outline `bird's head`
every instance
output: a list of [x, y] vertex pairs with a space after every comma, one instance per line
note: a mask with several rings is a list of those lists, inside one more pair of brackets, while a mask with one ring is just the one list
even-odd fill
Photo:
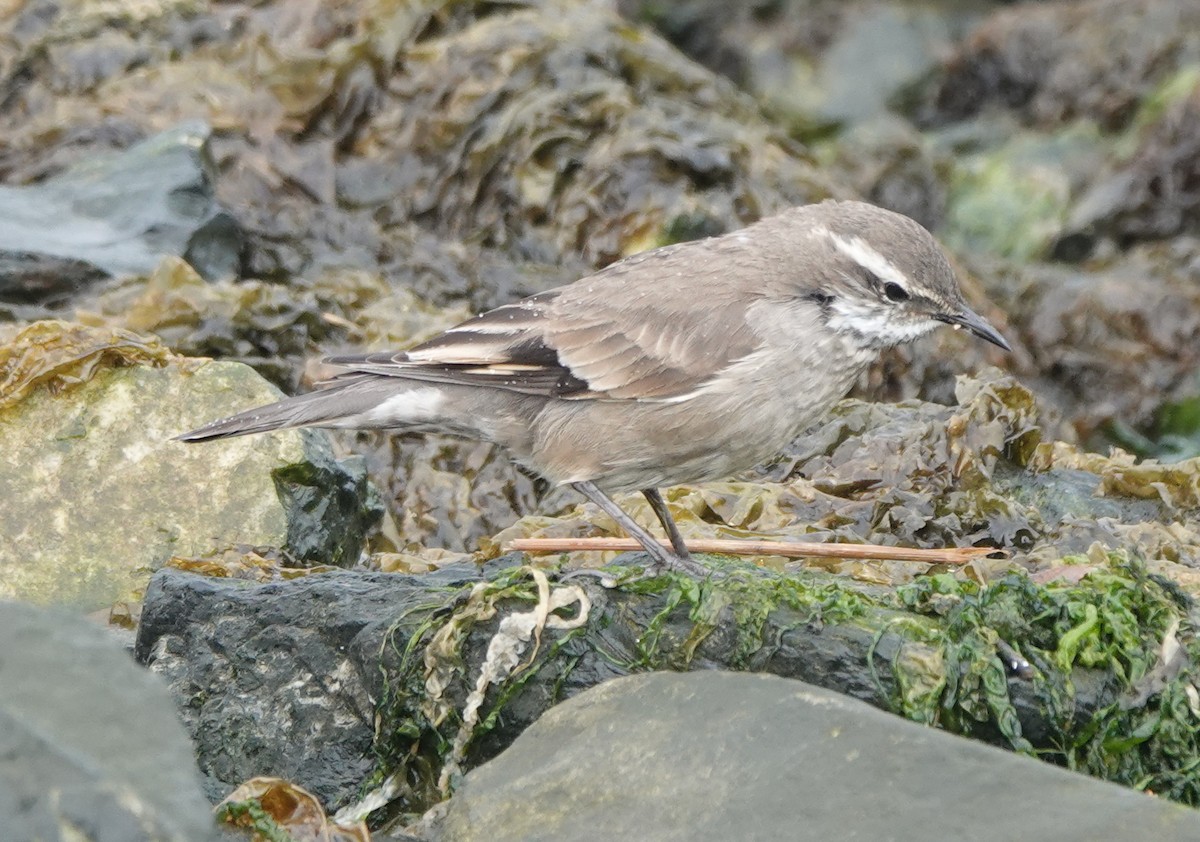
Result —
[[823, 257], [820, 269], [799, 280], [808, 296], [820, 305], [825, 324], [865, 347], [881, 349], [912, 341], [944, 323], [965, 330], [1006, 350], [1012, 350], [1000, 333], [965, 303], [954, 272], [941, 246], [924, 227], [905, 216], [860, 202], [827, 202], [805, 207], [808, 247]]

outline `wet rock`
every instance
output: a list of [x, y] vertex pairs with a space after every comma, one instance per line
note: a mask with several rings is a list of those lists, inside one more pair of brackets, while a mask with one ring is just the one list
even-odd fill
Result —
[[244, 780], [261, 775], [284, 777], [311, 790], [328, 806], [344, 803], [374, 770], [375, 707], [389, 691], [380, 670], [381, 646], [393, 639], [393, 625], [411, 633], [414, 610], [434, 597], [434, 590], [472, 582], [479, 577], [478, 567], [467, 563], [421, 577], [373, 573], [329, 572], [261, 586], [228, 579], [210, 579], [167, 567], [155, 575], [147, 589], [136, 646], [136, 657], [168, 682], [192, 739], [209, 798], [218, 801]]
[[1200, 242], [1183, 237], [1171, 243], [1146, 244], [1083, 267], [1055, 264], [991, 266], [988, 270], [995, 299], [1012, 320], [1011, 336], [1022, 344], [1031, 358], [1030, 373], [1022, 377], [1044, 402], [1056, 407], [1082, 440], [1101, 450], [1113, 442], [1149, 455], [1159, 451], [1154, 441], [1144, 438], [1162, 435], [1156, 428], [1164, 407], [1190, 398], [1196, 394], [1195, 372], [1200, 361]]
[[662, 240], [731, 228], [786, 205], [845, 191], [815, 169], [803, 150], [764, 120], [756, 104], [661, 41], [598, 4], [553, 0], [522, 6], [407, 4], [364, 0], [335, 7], [237, 3], [217, 8], [153, 4], [78, 17], [57, 8], [24, 10], [10, 25], [15, 55], [0, 120], [5, 140], [22, 154], [0, 159], [0, 176], [31, 181], [98, 148], [112, 149], [130, 128], [145, 135], [198, 113], [223, 130], [212, 144], [221, 202], [236, 209], [247, 238], [245, 269], [253, 277], [292, 277], [350, 265], [404, 274], [412, 224], [446, 241], [466, 242], [502, 259], [553, 265], [575, 261], [592, 267]]
[[84, 260], [26, 251], [0, 251], [0, 298], [11, 303], [51, 302], [63, 300], [111, 276], [104, 270]]
[[138, 668], [104, 630], [77, 618], [16, 603], [0, 602], [0, 749], [0, 819], [6, 839], [115, 839], [143, 842], [154, 840], [216, 840], [217, 836], [209, 810], [202, 797], [191, 749], [161, 681]]
[[210, 129], [194, 122], [151, 138], [122, 152], [81, 162], [56, 177], [32, 186], [0, 187], [0, 299], [11, 301], [43, 300], [70, 296], [100, 277], [115, 277], [150, 273], [165, 256], [183, 256], [206, 278], [236, 276], [240, 266], [241, 235], [235, 220], [215, 203], [206, 148]]
[[[329, 808], [344, 806], [366, 780], [398, 775], [398, 809], [418, 811], [443, 798], [456, 775], [496, 755], [551, 706], [613, 676], [655, 669], [742, 669], [800, 678], [953, 730], [1004, 744], [1051, 745], [1073, 721], [1114, 703], [1119, 684], [1102, 670], [1038, 662], [1048, 672], [1046, 685], [1008, 680], [994, 650], [995, 634], [1011, 635], [1023, 602], [1016, 579], [997, 589], [994, 605], [962, 593], [962, 615], [996, 623], [1005, 631], [953, 628], [960, 600], [950, 592], [918, 587], [904, 603], [879, 588], [815, 572], [785, 577], [743, 565], [718, 566], [728, 577], [703, 584], [667, 578], [643, 587], [607, 590], [590, 581], [545, 583], [510, 555], [480, 568], [470, 564], [449, 565], [425, 577], [332, 571], [263, 585], [201, 577], [168, 567], [155, 575], [147, 592], [137, 643], [137, 657], [168, 679], [196, 745], [198, 761], [215, 799], [251, 775], [281, 775], [317, 794]], [[1070, 686], [1070, 721], [1049, 705], [1061, 686]]]
[[1136, 147], [1133, 152], [1111, 162], [1077, 201], [1056, 247], [1057, 256], [1078, 260], [1094, 252], [1097, 239], [1108, 238], [1124, 249], [1141, 240], [1165, 239], [1183, 233], [1196, 235], [1200, 228], [1195, 222], [1200, 205], [1200, 107], [1200, 66], [1193, 66], [1172, 81], [1172, 91], [1164, 91], [1158, 102], [1150, 101], [1143, 110], [1145, 124], [1134, 129]]
[[895, 97], [935, 68], [941, 57], [988, 8], [984, 3], [957, 3], [947, 7], [908, 2], [801, 0], [741, 3], [734, 7], [716, 0], [696, 0], [667, 4], [622, 0], [617, 5], [628, 18], [648, 22], [691, 57], [750, 91], [801, 132], [877, 117], [891, 106]]
[[1006, 832], [1018, 803], [1023, 821], [1057, 838], [1142, 837], [1183, 840], [1200, 835], [1200, 815], [1185, 808], [909, 723], [848, 698], [804, 683], [770, 676], [703, 672], [688, 674], [654, 673], [609, 681], [552, 709], [500, 756], [468, 774], [431, 834], [438, 841], [594, 839], [598, 827], [606, 837], [669, 840], [885, 838], [918, 842], [932, 837], [971, 839], [1019, 839], [1023, 831]]
[[222, 415], [275, 398], [279, 393], [246, 366], [174, 357], [159, 342], [132, 334], [43, 321], [28, 328], [0, 350], [0, 497], [21, 503], [0, 509], [0, 595], [94, 609], [128, 597], [144, 585], [148, 573], [174, 555], [198, 555], [233, 544], [267, 544], [284, 548], [301, 562], [345, 564], [357, 562], [366, 532], [380, 514], [360, 461], [337, 462], [322, 434], [294, 432], [215, 445], [184, 445], [171, 437]]
[[726, 230], [783, 207], [845, 191], [814, 168], [803, 149], [761, 119], [756, 105], [705, 70], [688, 61], [654, 35], [636, 30], [598, 4], [552, 2], [503, 14], [483, 14], [484, 6], [474, 10], [477, 20], [455, 20], [419, 43], [406, 60], [406, 73], [393, 84], [376, 117], [364, 125], [359, 142], [375, 146], [398, 172], [411, 173], [411, 185], [392, 196], [392, 209], [458, 238], [470, 235], [517, 255], [540, 258], [576, 253], [592, 266], [666, 242]]
[[1152, 0], [1134, 5], [1118, 0], [1075, 0], [1068, 2], [1030, 4], [1001, 9], [969, 35], [933, 83], [928, 104], [917, 111], [922, 122], [938, 124], [966, 119], [995, 106], [1011, 109], [1038, 126], [1051, 127], [1079, 118], [1088, 118], [1106, 129], [1117, 130], [1129, 123], [1143, 99], [1181, 68], [1200, 60], [1200, 43], [1192, 36], [1200, 25], [1200, 8], [1190, 0]]
[[956, 253], [966, 255], [983, 251], [1024, 262], [1048, 256], [1067, 230], [1075, 196], [1095, 179], [1095, 175], [1104, 165], [1110, 149], [1093, 127], [1085, 125], [1044, 134], [1015, 129], [1008, 125], [980, 119], [974, 127], [974, 140], [986, 139], [978, 148], [964, 138], [941, 137], [941, 157], [946, 163], [948, 197], [940, 238]]
[[930, 230], [937, 230], [944, 222], [948, 190], [946, 175], [947, 163], [932, 144], [928, 143], [907, 121], [895, 116], [887, 115], [849, 125], [831, 141], [815, 145], [819, 158], [841, 173], [859, 194], [871, 202], [911, 217]]
[[[453, 565], [423, 577], [382, 574], [321, 574], [264, 586], [203, 578], [167, 568], [155, 576], [147, 593], [137, 644], [137, 656], [170, 682], [197, 747], [199, 767], [209, 776], [212, 796], [254, 774], [283, 775], [311, 790], [331, 805], [342, 805], [385, 757], [418, 734], [397, 711], [437, 704], [461, 706], [476, 669], [455, 678], [444, 699], [424, 700], [425, 692], [410, 696], [401, 656], [434, 604], [463, 614], [462, 656], [432, 646], [428, 658], [461, 657], [472, 666], [481, 663], [498, 621], [471, 613], [463, 586], [479, 579], [477, 566]], [[638, 659], [638, 641], [655, 614], [664, 607], [663, 599], [616, 595], [608, 600], [596, 595], [613, 625], [593, 618], [597, 647], [572, 645], [527, 690], [505, 704], [504, 720], [487, 730], [470, 752], [469, 766], [495, 754], [556, 701], [629, 669], [618, 666]], [[810, 633], [777, 655], [778, 664], [873, 699], [876, 692], [869, 678], [855, 669], [844, 648], [862, 655], [870, 636], [849, 628], [832, 627]], [[431, 780], [413, 779], [415, 800], [430, 799], [441, 761], [427, 757], [419, 763], [437, 763]], [[685, 635], [679, 617], [658, 634]], [[507, 559], [492, 563], [492, 578], [506, 575]], [[385, 717], [377, 746], [374, 739], [377, 715]], [[732, 647], [734, 639], [719, 635], [718, 649]], [[520, 610], [518, 605], [506, 605], [503, 614]], [[459, 587], [457, 594], [444, 591], [448, 584]], [[893, 643], [885, 640], [882, 649], [891, 653]], [[566, 667], [578, 655], [584, 662]]]

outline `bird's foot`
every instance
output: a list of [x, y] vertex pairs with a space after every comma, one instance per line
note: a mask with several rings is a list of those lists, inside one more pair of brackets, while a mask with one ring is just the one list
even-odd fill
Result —
[[607, 590], [659, 577], [671, 572], [702, 580], [712, 577], [713, 571], [696, 561], [690, 556], [681, 557], [664, 549], [661, 554], [652, 555], [652, 563], [637, 572], [631, 570], [623, 575], [615, 576], [610, 572], [600, 568], [579, 568], [560, 577], [564, 581], [584, 577], [595, 578]]
[[710, 577], [713, 571], [696, 561], [689, 555], [680, 556], [674, 553], [665, 553], [663, 559], [658, 559], [647, 569], [653, 571], [653, 575], [661, 575], [666, 572], [676, 572], [702, 579]]

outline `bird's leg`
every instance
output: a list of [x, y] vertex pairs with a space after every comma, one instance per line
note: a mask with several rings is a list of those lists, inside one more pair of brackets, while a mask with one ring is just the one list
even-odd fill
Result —
[[[653, 561], [653, 576], [669, 569], [698, 576], [707, 576], [708, 571], [689, 557], [685, 546], [681, 555], [670, 552], [593, 483], [589, 481], [572, 482], [572, 487], [614, 519], [628, 535], [638, 541]], [[676, 544], [675, 538], [678, 534], [677, 528], [671, 542], [675, 546], [682, 546], [682, 539]], [[662, 503], [661, 496], [658, 503]]]
[[643, 494], [662, 525], [671, 543], [675, 555], [682, 559], [690, 559], [690, 554], [685, 542], [676, 525], [659, 490], [655, 488], [642, 489]]

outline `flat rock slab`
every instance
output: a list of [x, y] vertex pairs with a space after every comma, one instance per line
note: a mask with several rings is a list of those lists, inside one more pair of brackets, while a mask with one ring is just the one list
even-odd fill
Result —
[[194, 556], [241, 544], [283, 547], [300, 559], [323, 563], [352, 563], [358, 559], [366, 529], [379, 513], [360, 461], [335, 461], [325, 435], [309, 431], [283, 433], [194, 446], [171, 440], [175, 435], [233, 411], [277, 399], [279, 392], [248, 366], [222, 362], [173, 361], [161, 366], [138, 365], [100, 369], [85, 382], [63, 390], [38, 387], [0, 413], [0, 517], [0, 596], [95, 610], [131, 596], [171, 555]]
[[190, 122], [148, 139], [118, 154], [96, 156], [41, 184], [17, 187], [0, 186], [0, 300], [36, 300], [66, 297], [95, 278], [149, 274], [166, 255], [184, 257], [204, 278], [234, 277], [239, 271], [242, 235], [234, 219], [215, 202], [207, 144], [211, 131], [204, 123]]
[[1200, 812], [903, 720], [841, 695], [800, 682], [772, 676], [716, 672], [642, 674], [608, 681], [551, 709], [500, 756], [470, 772], [449, 804], [435, 836], [440, 842], [519, 842], [626, 839], [655, 840], [883, 840], [926, 842], [930, 840], [1125, 839], [1188, 840], [1200, 839]]
[[203, 799], [190, 745], [161, 680], [136, 666], [126, 652], [102, 629], [80, 619], [18, 603], [0, 603], [0, 836], [7, 840], [46, 839], [124, 840], [130, 842], [157, 840], [205, 840], [217, 838], [211, 811]]

